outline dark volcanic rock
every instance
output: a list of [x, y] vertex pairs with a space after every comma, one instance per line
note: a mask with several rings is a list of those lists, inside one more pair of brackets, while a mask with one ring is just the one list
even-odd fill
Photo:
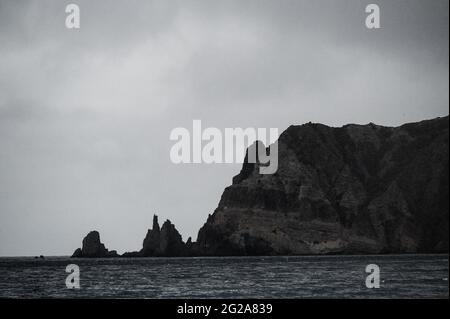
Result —
[[134, 251], [132, 252], [126, 252], [120, 256], [123, 257], [130, 258], [137, 257], [142, 257], [144, 256], [140, 253], [142, 252]]
[[[240, 173], [233, 178], [232, 185], [225, 189], [217, 208], [200, 230], [196, 243], [189, 239], [185, 244], [173, 224], [168, 219], [160, 229], [157, 216], [153, 217], [153, 228], [147, 232], [141, 251], [124, 253], [123, 257], [211, 255], [272, 255], [390, 253], [422, 253], [449, 252], [449, 119], [444, 118], [408, 124], [396, 128], [373, 125], [347, 125], [338, 129], [319, 124], [310, 124], [289, 127], [278, 139], [279, 159], [278, 171], [272, 175], [259, 175], [259, 163], [245, 162]], [[82, 248], [75, 251], [72, 257], [105, 257], [118, 256], [115, 251], [109, 252], [101, 242], [98, 232], [93, 231], [84, 238]], [[257, 143], [251, 147], [263, 147]]]
[[143, 247], [139, 254], [141, 256], [149, 257], [150, 256], [165, 256], [169, 257], [176, 256], [185, 256], [189, 253], [185, 243], [182, 241], [182, 237], [171, 222], [167, 220], [160, 229], [158, 221], [158, 217], [154, 214], [153, 222], [153, 226], [151, 230], [148, 230], [147, 234], [143, 242]]
[[158, 217], [154, 214], [153, 221], [153, 225], [151, 230], [148, 230], [147, 234], [143, 242], [143, 247], [141, 251], [139, 252], [144, 256], [154, 256], [159, 254], [160, 246], [160, 239], [161, 235], [160, 228], [158, 221]]
[[73, 254], [72, 257], [75, 258], [79, 258], [83, 257], [82, 251], [81, 248], [77, 248]]
[[294, 254], [448, 252], [449, 242], [449, 171], [449, 121], [447, 117], [423, 122], [407, 124], [397, 128], [369, 125], [347, 125], [338, 129], [319, 124], [310, 124], [289, 127], [279, 138], [279, 170], [273, 175], [259, 175], [258, 163], [254, 164], [245, 162], [241, 171], [233, 180], [233, 184], [225, 189], [218, 207], [199, 231], [197, 243], [189, 244], [193, 255], [267, 255]]
[[92, 258], [113, 257], [118, 257], [116, 250], [108, 251], [100, 240], [100, 234], [96, 231], [91, 231], [83, 240], [81, 250], [80, 248], [76, 249], [72, 257], [81, 258]]
[[185, 244], [182, 240], [181, 236], [172, 223], [168, 220], [166, 220], [163, 225], [161, 229], [160, 244], [160, 255], [165, 256], [187, 256], [187, 249]]

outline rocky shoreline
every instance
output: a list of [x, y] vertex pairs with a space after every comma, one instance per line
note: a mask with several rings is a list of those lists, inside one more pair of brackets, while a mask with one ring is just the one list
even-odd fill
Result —
[[397, 127], [384, 127], [373, 124], [363, 125], [348, 125], [338, 128], [310, 123], [299, 126], [291, 126], [281, 134], [278, 141], [279, 157], [278, 171], [271, 175], [260, 175], [257, 164], [245, 162], [240, 173], [234, 177], [232, 185], [225, 189], [217, 208], [199, 231], [197, 240], [193, 242], [190, 237], [185, 243], [173, 224], [167, 219], [160, 228], [157, 216], [154, 216], [152, 229], [148, 230], [140, 250], [119, 255], [114, 250], [110, 251], [101, 243], [99, 233], [95, 231], [89, 233], [83, 240], [83, 246], [75, 251], [72, 257], [84, 258], [107, 257], [155, 257], [210, 256], [354, 254], [405, 253], [449, 253], [449, 121], [448, 117], [407, 124]]

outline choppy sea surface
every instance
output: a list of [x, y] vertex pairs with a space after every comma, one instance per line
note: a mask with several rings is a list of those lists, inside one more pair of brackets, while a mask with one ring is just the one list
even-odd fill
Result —
[[[44, 259], [25, 258], [0, 258], [0, 297], [5, 298], [449, 298], [448, 274], [449, 270], [448, 255], [373, 255], [371, 256], [312, 256], [290, 257], [228, 257], [194, 258], [124, 258], [102, 259], [76, 259], [65, 257], [48, 257]], [[66, 288], [66, 267], [70, 264], [77, 264], [80, 270], [80, 289], [70, 289]], [[370, 264], [377, 264], [380, 270], [380, 288], [366, 288], [366, 266]]]

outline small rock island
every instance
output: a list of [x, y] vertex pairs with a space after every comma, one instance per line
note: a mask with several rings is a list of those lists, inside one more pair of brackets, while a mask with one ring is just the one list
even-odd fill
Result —
[[82, 248], [77, 248], [71, 257], [78, 258], [92, 258], [113, 257], [117, 257], [119, 256], [115, 250], [110, 251], [106, 249], [104, 244], [100, 240], [100, 235], [98, 231], [90, 231], [87, 235], [82, 242]]

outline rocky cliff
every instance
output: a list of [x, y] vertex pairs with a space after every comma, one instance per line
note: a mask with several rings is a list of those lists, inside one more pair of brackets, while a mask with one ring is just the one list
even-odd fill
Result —
[[[348, 125], [338, 128], [312, 123], [299, 126], [292, 126], [282, 133], [278, 141], [279, 160], [277, 173], [270, 175], [260, 175], [258, 163], [244, 163], [241, 172], [233, 178], [232, 185], [226, 188], [215, 211], [199, 231], [197, 241], [193, 243], [190, 238], [185, 244], [174, 225], [168, 219], [161, 228], [155, 215], [153, 221], [153, 227], [147, 232], [141, 251], [125, 253], [123, 257], [168, 256], [278, 255], [329, 254], [416, 253], [428, 253], [449, 252], [449, 118], [445, 117], [396, 127], [384, 127], [373, 124], [363, 125]], [[116, 252], [109, 252], [100, 241], [98, 232], [91, 232], [83, 241], [83, 248], [76, 251], [73, 257], [97, 257], [114, 256]], [[251, 147], [264, 147], [259, 143]]]
[[395, 127], [385, 127], [372, 124], [364, 125], [347, 125], [338, 129], [319, 124], [308, 124], [290, 127], [279, 136], [279, 169], [274, 175], [259, 175], [258, 165], [246, 162], [230, 186], [225, 189], [217, 208], [200, 230], [197, 241], [190, 250], [199, 255], [254, 255], [303, 254], [448, 252], [449, 242], [449, 176], [449, 121], [447, 117]]
[[71, 257], [77, 258], [112, 257], [117, 257], [118, 255], [116, 251], [110, 251], [106, 249], [104, 244], [100, 240], [100, 236], [98, 231], [90, 231], [87, 235], [82, 242], [82, 248], [77, 248]]

